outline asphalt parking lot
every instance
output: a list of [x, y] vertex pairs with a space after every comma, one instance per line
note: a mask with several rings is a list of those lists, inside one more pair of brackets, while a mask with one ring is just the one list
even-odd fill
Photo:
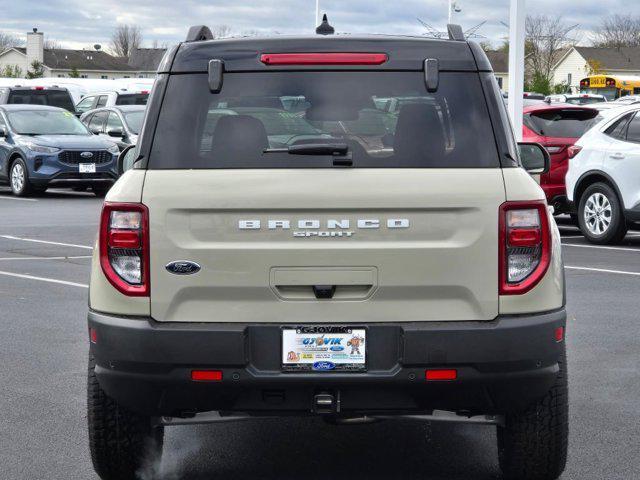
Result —
[[[87, 288], [91, 250], [96, 231], [101, 201], [90, 194], [56, 190], [34, 199], [16, 199], [5, 189], [0, 189], [0, 396], [0, 479], [95, 479], [88, 454], [85, 413]], [[494, 427], [401, 421], [349, 427], [328, 425], [319, 420], [270, 419], [190, 427], [168, 427], [162, 463], [140, 473], [142, 479], [279, 478], [392, 479], [499, 479]], [[640, 479], [640, 414], [637, 406], [640, 395], [640, 232], [631, 232], [622, 246], [598, 247], [588, 244], [574, 227], [561, 225], [567, 271], [571, 441], [568, 467], [563, 479]]]

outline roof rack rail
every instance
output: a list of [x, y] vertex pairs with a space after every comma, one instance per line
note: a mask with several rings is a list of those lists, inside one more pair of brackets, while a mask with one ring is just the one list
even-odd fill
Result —
[[191, 26], [188, 32], [185, 42], [191, 42], [211, 40], [214, 38], [212, 32], [207, 26], [203, 25], [194, 25], [196, 26]]
[[450, 40], [459, 41], [465, 41], [466, 39], [463, 31], [461, 26], [457, 24], [448, 24], [447, 29], [449, 37]]

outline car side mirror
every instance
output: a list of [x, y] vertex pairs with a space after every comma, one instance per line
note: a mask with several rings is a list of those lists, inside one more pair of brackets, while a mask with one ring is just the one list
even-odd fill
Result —
[[548, 152], [541, 144], [533, 142], [518, 142], [521, 163], [524, 169], [531, 175], [540, 175], [548, 172], [550, 168], [550, 156]]
[[99, 129], [90, 129], [91, 133], [95, 135], [99, 135], [101, 133]]
[[107, 133], [110, 137], [121, 138], [124, 136], [124, 131], [121, 129], [114, 129], [107, 131]]
[[117, 164], [118, 175], [121, 175], [132, 168], [135, 161], [137, 157], [137, 150], [135, 145], [129, 145], [122, 151], [118, 157]]

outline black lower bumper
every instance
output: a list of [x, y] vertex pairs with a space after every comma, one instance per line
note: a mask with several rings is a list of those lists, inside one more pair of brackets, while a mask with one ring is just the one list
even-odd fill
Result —
[[[477, 414], [499, 414], [523, 408], [546, 393], [554, 381], [564, 344], [555, 340], [555, 328], [565, 326], [566, 312], [562, 310], [533, 315], [501, 316], [491, 322], [435, 322], [367, 324], [367, 373], [286, 373], [281, 371], [281, 324], [193, 324], [161, 323], [142, 318], [124, 318], [89, 312], [89, 327], [95, 329], [96, 342], [91, 344], [91, 351], [96, 360], [96, 373], [100, 384], [107, 394], [128, 408], [150, 415], [186, 416], [205, 411], [245, 412], [255, 414], [303, 414], [312, 412], [313, 397], [320, 392], [328, 392], [340, 398], [341, 414], [377, 413], [381, 414], [430, 412], [435, 409]], [[190, 375], [193, 369], [214, 369], [223, 371], [220, 382], [193, 382]], [[457, 379], [452, 381], [425, 381], [425, 369], [457, 369]]]

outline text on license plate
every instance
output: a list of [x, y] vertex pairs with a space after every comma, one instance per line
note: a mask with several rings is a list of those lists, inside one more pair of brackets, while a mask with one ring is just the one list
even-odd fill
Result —
[[324, 326], [320, 327], [306, 327], [286, 328], [282, 330], [282, 368], [286, 371], [361, 371], [366, 369], [365, 357], [366, 353], [366, 329], [337, 326]]
[[79, 173], [95, 173], [96, 171], [96, 167], [95, 163], [80, 163], [79, 166]]

